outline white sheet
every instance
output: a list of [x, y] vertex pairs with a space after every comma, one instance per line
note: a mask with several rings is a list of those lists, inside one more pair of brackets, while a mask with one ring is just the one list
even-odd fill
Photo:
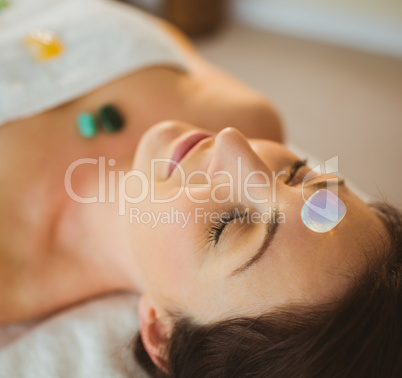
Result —
[[3, 345], [0, 349], [0, 378], [54, 378], [58, 377], [79, 378], [107, 377], [120, 378], [130, 377], [143, 378], [148, 377], [135, 361], [132, 352], [132, 340], [138, 328], [138, 321], [136, 309], [137, 298], [134, 294], [123, 293], [108, 296], [93, 300], [71, 308], [36, 323], [29, 323], [0, 328], [0, 339]]

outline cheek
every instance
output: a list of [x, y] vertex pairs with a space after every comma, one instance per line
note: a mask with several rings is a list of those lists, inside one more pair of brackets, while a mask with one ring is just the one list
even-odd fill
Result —
[[[184, 228], [178, 223], [168, 219], [169, 213], [165, 213], [165, 220], [154, 218], [152, 222], [148, 224], [141, 224], [135, 227], [132, 233], [132, 242], [137, 253], [137, 260], [144, 275], [145, 287], [152, 286], [153, 290], [162, 290], [168, 293], [177, 291], [184, 287], [188, 286], [194, 271], [197, 267], [198, 261], [197, 246], [194, 240], [196, 239], [194, 230], [188, 225]], [[139, 249], [135, 246], [141, 246]]]

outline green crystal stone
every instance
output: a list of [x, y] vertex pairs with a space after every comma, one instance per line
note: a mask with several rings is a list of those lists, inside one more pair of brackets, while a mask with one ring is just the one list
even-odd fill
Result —
[[97, 133], [97, 127], [95, 119], [90, 113], [81, 113], [77, 118], [77, 124], [79, 132], [84, 138], [90, 138], [94, 137]]
[[100, 109], [99, 114], [99, 118], [101, 122], [102, 127], [106, 132], [113, 133], [117, 132], [123, 128], [124, 124], [124, 120], [121, 114], [115, 106], [111, 105], [105, 105]]

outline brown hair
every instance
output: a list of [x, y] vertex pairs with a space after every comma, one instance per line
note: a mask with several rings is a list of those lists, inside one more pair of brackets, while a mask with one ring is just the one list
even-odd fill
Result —
[[238, 318], [205, 325], [194, 324], [188, 317], [177, 320], [167, 347], [169, 374], [164, 373], [154, 365], [145, 350], [139, 333], [135, 342], [135, 356], [152, 377], [162, 378], [173, 377], [191, 378], [289, 377], [402, 377], [402, 330], [401, 326], [402, 312], [401, 284], [402, 250], [402, 213], [386, 204], [371, 205], [387, 228], [390, 239], [382, 244], [385, 253], [377, 253], [375, 259], [370, 259], [364, 272], [355, 276], [347, 293], [334, 304], [318, 305], [313, 308], [305, 306], [287, 306], [256, 318]]

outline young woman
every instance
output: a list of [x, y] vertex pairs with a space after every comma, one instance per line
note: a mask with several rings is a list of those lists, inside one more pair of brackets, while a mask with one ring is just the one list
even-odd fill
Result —
[[[140, 335], [136, 343], [136, 355], [152, 375], [177, 377], [358, 376], [398, 376], [401, 372], [401, 293], [400, 286], [401, 219], [400, 212], [384, 205], [373, 208], [360, 201], [336, 175], [310, 175], [310, 169], [282, 145], [284, 135], [276, 112], [267, 100], [205, 62], [182, 35], [170, 25], [122, 5], [104, 1], [89, 0], [81, 4], [79, 15], [74, 9], [78, 2], [60, 2], [49, 10], [49, 18], [38, 15], [0, 42], [10, 45], [33, 25], [53, 29], [48, 38], [59, 37], [64, 50], [48, 61], [28, 60], [29, 50], [10, 53], [1, 61], [8, 97], [0, 115], [4, 123], [0, 130], [0, 173], [3, 184], [0, 190], [0, 323], [5, 324], [41, 316], [97, 295], [125, 289], [139, 293]], [[306, 227], [300, 214], [306, 200], [323, 187], [336, 193], [347, 208], [345, 217], [330, 232], [318, 233]], [[37, 75], [24, 75], [13, 58], [26, 54], [23, 64]], [[95, 133], [93, 126], [97, 123], [108, 131]], [[47, 47], [33, 34], [38, 49]]]

